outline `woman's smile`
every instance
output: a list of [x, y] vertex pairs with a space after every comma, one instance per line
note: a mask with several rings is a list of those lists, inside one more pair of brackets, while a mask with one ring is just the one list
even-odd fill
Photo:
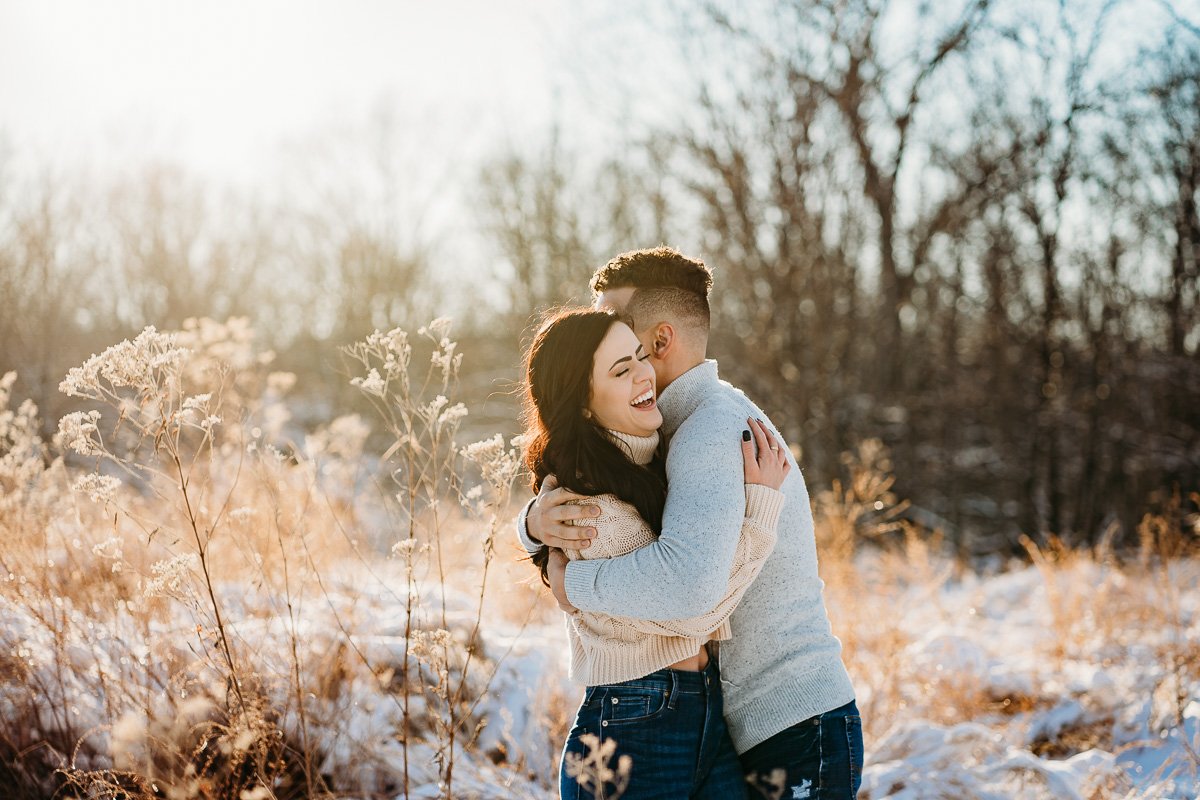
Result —
[[654, 409], [656, 404], [656, 397], [652, 386], [632, 400], [630, 405], [636, 409], [644, 411]]

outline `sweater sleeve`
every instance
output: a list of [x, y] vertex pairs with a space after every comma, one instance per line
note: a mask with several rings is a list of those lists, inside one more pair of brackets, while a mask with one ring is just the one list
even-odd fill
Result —
[[579, 610], [604, 612], [611, 615], [661, 621], [705, 615], [723, 599], [734, 562], [745, 511], [744, 476], [739, 436], [746, 425], [740, 410], [727, 404], [703, 413], [694, 413], [673, 437], [667, 459], [668, 492], [661, 534], [654, 542], [625, 555], [608, 559], [571, 561], [566, 567], [565, 586], [569, 601]]
[[[583, 523], [596, 529], [596, 535], [589, 546], [581, 550], [567, 549], [563, 551], [570, 560], [608, 559], [626, 554], [653, 541], [654, 533], [639, 515], [634, 507], [610, 494], [604, 494], [581, 500], [568, 500], [565, 504], [580, 505], [597, 505], [600, 509], [600, 516], [586, 519]], [[579, 522], [570, 522], [573, 526]]]
[[528, 532], [527, 523], [527, 519], [528, 513], [536, 499], [536, 495], [528, 501], [523, 507], [516, 519], [516, 526], [518, 538], [523, 548], [531, 555], [537, 552], [543, 544], [532, 538]]
[[725, 587], [725, 593], [715, 607], [703, 614], [687, 618], [659, 621], [630, 618], [626, 621], [637, 630], [645, 633], [696, 638], [707, 636], [721, 627], [739, 603], [746, 590], [761, 571], [777, 540], [777, 523], [785, 497], [781, 492], [763, 485], [747, 484], [745, 488], [746, 500], [746, 513], [735, 552], [733, 567]]

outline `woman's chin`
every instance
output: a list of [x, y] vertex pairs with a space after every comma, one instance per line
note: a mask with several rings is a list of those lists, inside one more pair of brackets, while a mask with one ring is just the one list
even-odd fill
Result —
[[638, 425], [652, 433], [660, 428], [663, 423], [663, 418], [656, 406], [652, 406], [648, 409], [643, 411], [639, 410], [635, 420]]

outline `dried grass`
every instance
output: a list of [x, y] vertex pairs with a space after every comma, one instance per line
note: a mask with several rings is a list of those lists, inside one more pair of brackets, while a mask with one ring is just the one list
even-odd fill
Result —
[[[295, 441], [288, 436], [287, 394], [295, 379], [274, 371], [243, 321], [196, 320], [168, 335], [150, 330], [73, 370], [63, 388], [92, 402], [100, 413], [67, 415], [53, 443], [42, 442], [31, 403], [11, 410], [12, 372], [0, 381], [0, 611], [7, 623], [0, 640], [0, 784], [17, 800], [70, 797], [274, 798], [406, 795], [418, 785], [438, 785], [442, 796], [470, 796], [479, 789], [456, 789], [456, 767], [469, 752], [553, 792], [553, 774], [529, 775], [534, 759], [503, 735], [478, 754], [480, 730], [512, 721], [481, 716], [495, 672], [507, 653], [488, 651], [485, 630], [558, 627], [559, 615], [508, 531], [517, 452], [497, 437], [465, 448], [455, 438], [466, 410], [453, 402], [459, 356], [443, 320], [422, 331], [435, 350], [427, 371], [414, 370], [405, 332], [376, 333], [345, 351], [381, 431], [348, 413]], [[988, 597], [970, 567], [949, 554], [940, 535], [907, 522], [884, 447], [870, 440], [845, 460], [849, 479], [815, 495], [814, 512], [827, 604], [859, 694], [868, 746], [897, 720], [918, 718], [940, 723], [1017, 720], [1055, 701], [1037, 682], [1000, 690], [960, 663], [956, 635], [989, 614]], [[1060, 670], [1080, 661], [1117, 664], [1153, 630], [1162, 678], [1155, 691], [1156, 731], [1179, 730], [1200, 678], [1200, 651], [1186, 599], [1198, 582], [1196, 495], [1165, 494], [1141, 521], [1137, 552], [1116, 552], [1109, 535], [1093, 550], [1024, 541], [1038, 580], [1031, 588], [1029, 622], [1046, 633], [1034, 657]], [[532, 687], [529, 712], [544, 735], [538, 763], [556, 763], [577, 699], [556, 686]], [[1110, 718], [1099, 716], [1034, 742], [1034, 751], [1048, 759], [1112, 745]], [[393, 703], [393, 728], [356, 732], [367, 697]], [[579, 763], [619, 789], [622, 769], [593, 760]], [[381, 618], [384, 608], [403, 608], [402, 618]], [[1094, 796], [1120, 797], [1115, 783]]]

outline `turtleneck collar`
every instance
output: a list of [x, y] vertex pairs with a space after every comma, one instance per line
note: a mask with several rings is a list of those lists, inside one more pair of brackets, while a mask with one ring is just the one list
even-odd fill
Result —
[[671, 437], [682, 423], [697, 409], [703, 398], [719, 385], [717, 361], [713, 359], [707, 359], [679, 376], [660, 392], [657, 402], [664, 421], [661, 431], [664, 436]]
[[648, 464], [652, 460], [660, 440], [660, 434], [656, 431], [649, 436], [642, 437], [604, 428], [604, 432], [620, 446], [624, 449], [631, 460], [640, 465]]

